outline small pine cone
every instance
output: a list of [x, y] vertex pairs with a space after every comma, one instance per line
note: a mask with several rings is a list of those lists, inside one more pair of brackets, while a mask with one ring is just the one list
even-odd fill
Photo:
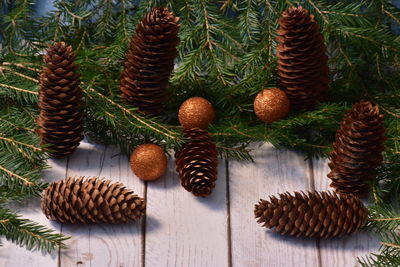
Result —
[[311, 109], [315, 107], [317, 103], [323, 101], [328, 88], [329, 80], [328, 58], [326, 55], [326, 49], [323, 38], [318, 25], [313, 15], [309, 15], [307, 10], [300, 7], [290, 7], [287, 11], [283, 12], [282, 16], [279, 20], [280, 29], [277, 31], [279, 46], [277, 47], [278, 65], [278, 73], [280, 86], [287, 94], [291, 104], [294, 108], [301, 109]]
[[218, 160], [216, 146], [211, 136], [206, 131], [199, 128], [193, 128], [189, 129], [184, 129], [184, 137], [190, 139], [175, 155], [176, 161], [176, 169], [180, 177], [182, 186], [188, 191], [193, 193], [196, 196], [200, 196], [205, 197], [211, 194], [212, 189], [214, 188], [217, 177]]
[[63, 223], [82, 223], [86, 224], [91, 223], [126, 223], [132, 220], [138, 220], [145, 214], [145, 200], [124, 187], [121, 183], [113, 183], [109, 180], [99, 179], [96, 177], [87, 178], [83, 177], [75, 178], [70, 177], [64, 180], [54, 182], [43, 192], [41, 207], [43, 212], [47, 218]]
[[383, 115], [379, 113], [379, 107], [368, 101], [360, 101], [353, 106], [344, 117], [341, 123], [340, 129], [336, 132], [336, 140], [333, 145], [333, 150], [330, 154], [331, 162], [328, 164], [331, 170], [328, 176], [332, 181], [331, 185], [338, 193], [349, 193], [364, 197], [368, 192], [369, 187], [366, 182], [373, 179], [375, 168], [382, 162], [383, 158], [382, 153], [384, 149], [385, 133], [385, 128], [383, 124]]
[[167, 98], [167, 91], [169, 84], [169, 78], [174, 66], [174, 60], [178, 53], [176, 48], [179, 42], [178, 32], [179, 28], [179, 18], [174, 16], [167, 8], [162, 7], [155, 8], [149, 13], [145, 17], [137, 26], [136, 30], [136, 34], [132, 39], [125, 59], [124, 70], [121, 77], [120, 88], [123, 97], [126, 102], [139, 108], [140, 111], [151, 114], [157, 114], [162, 111], [163, 105]]
[[354, 232], [359, 229], [365, 224], [368, 214], [368, 210], [357, 197], [350, 195], [341, 195], [329, 192], [313, 192], [303, 193], [295, 192], [294, 195], [287, 193], [279, 194], [279, 199], [274, 196], [270, 196], [270, 201], [260, 199], [259, 203], [255, 205], [255, 214], [257, 222], [268, 228], [273, 228], [275, 232], [285, 235], [300, 237], [312, 237], [329, 238], [343, 236]]
[[80, 76], [77, 72], [78, 67], [74, 64], [75, 56], [73, 52], [72, 47], [63, 42], [58, 42], [50, 45], [44, 58], [46, 64], [43, 68], [40, 77], [39, 104], [40, 113], [37, 122], [39, 126], [38, 134], [41, 136], [41, 143], [50, 145], [48, 147], [50, 155], [57, 158], [61, 158], [69, 155], [75, 151], [83, 137], [83, 116], [81, 108], [82, 91], [80, 87]]

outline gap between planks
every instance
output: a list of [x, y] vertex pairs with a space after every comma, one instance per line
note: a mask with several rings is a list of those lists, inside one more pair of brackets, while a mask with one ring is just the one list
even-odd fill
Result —
[[[59, 247], [58, 250], [58, 259], [57, 263], [58, 267], [61, 267], [61, 247]], [[66, 165], [64, 177], [66, 180], [68, 173], [69, 159], [69, 155], [66, 161]], [[63, 230], [63, 225], [61, 222], [60, 227], [60, 234], [62, 234]]]
[[[310, 154], [308, 154], [307, 159], [309, 171], [309, 181], [310, 191], [316, 191], [315, 183], [314, 166], [314, 160], [313, 162], [314, 157]], [[321, 249], [320, 245], [320, 241], [317, 237], [315, 240], [316, 244], [317, 254], [317, 260], [318, 267], [322, 267]]]
[[[141, 225], [141, 242], [142, 240], [141, 249], [141, 253], [142, 253], [141, 257], [142, 261], [141, 266], [144, 267], [145, 267], [146, 251], [146, 231], [147, 213], [147, 206], [146, 204], [145, 214], [145, 215], [142, 220]], [[147, 203], [147, 196], [148, 182], [146, 181], [144, 185], [144, 198], [146, 203]]]
[[225, 166], [226, 184], [226, 193], [227, 213], [227, 243], [228, 249], [227, 247], [228, 253], [228, 267], [232, 267], [232, 233], [231, 216], [230, 197], [230, 192], [229, 183], [230, 179], [229, 170], [229, 162], [226, 158], [225, 162]]

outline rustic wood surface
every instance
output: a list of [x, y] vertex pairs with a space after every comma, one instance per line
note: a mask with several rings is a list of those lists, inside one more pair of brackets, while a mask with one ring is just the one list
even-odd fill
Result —
[[328, 170], [326, 159], [306, 160], [306, 155], [297, 152], [275, 149], [270, 144], [254, 145], [254, 163], [220, 161], [217, 187], [209, 198], [196, 198], [181, 187], [174, 168], [174, 161], [170, 158], [167, 174], [156, 182], [143, 183], [130, 170], [127, 157], [119, 154], [118, 150], [111, 146], [94, 145], [84, 142], [70, 158], [63, 160], [50, 160], [48, 164], [52, 167], [44, 172], [44, 179], [49, 182], [76, 175], [105, 177], [122, 183], [147, 199], [147, 216], [141, 221], [124, 225], [63, 225], [48, 221], [40, 211], [39, 200], [34, 201], [15, 207], [26, 217], [71, 236], [66, 250], [61, 250], [50, 255], [44, 255], [39, 252], [29, 252], [5, 240], [0, 249], [0, 266], [41, 266], [88, 266], [92, 267], [113, 266], [117, 267], [140, 266], [211, 266], [215, 267], [232, 266], [299, 266], [316, 267], [335, 266], [341, 267], [357, 266], [357, 258], [378, 249], [379, 244], [376, 238], [367, 233], [359, 233], [352, 236], [333, 240], [299, 239], [278, 236], [271, 231], [261, 227], [255, 221], [252, 209], [258, 200], [279, 192], [309, 190], [329, 190], [329, 181], [326, 177]]

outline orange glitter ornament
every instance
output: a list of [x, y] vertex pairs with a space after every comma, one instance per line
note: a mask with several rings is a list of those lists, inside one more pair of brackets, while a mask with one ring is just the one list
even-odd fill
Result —
[[290, 109], [290, 103], [288, 98], [284, 91], [277, 88], [273, 88], [269, 89], [265, 89], [259, 93], [256, 97], [254, 101], [254, 111], [257, 117], [261, 120], [265, 122], [271, 123], [278, 120], [285, 118], [288, 114]]
[[215, 112], [214, 114], [214, 109], [211, 103], [207, 100], [201, 97], [192, 97], [183, 102], [179, 109], [178, 118], [179, 116], [179, 121], [182, 126], [187, 129], [193, 128], [197, 128], [206, 129], [210, 123], [214, 120]]
[[155, 144], [144, 144], [137, 147], [132, 153], [130, 159], [130, 165], [132, 170], [136, 176], [145, 181], [152, 181], [157, 179], [164, 175], [166, 171], [167, 165], [167, 158], [165, 153], [163, 149], [159, 146]]

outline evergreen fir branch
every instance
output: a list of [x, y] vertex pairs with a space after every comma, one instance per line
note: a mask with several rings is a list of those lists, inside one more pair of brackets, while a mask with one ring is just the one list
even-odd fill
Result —
[[64, 243], [65, 239], [66, 240], [70, 238], [56, 233], [52, 230], [44, 226], [38, 224], [27, 219], [24, 219], [9, 210], [4, 208], [0, 208], [0, 235], [4, 235], [7, 239], [19, 245], [24, 246], [29, 250], [40, 250], [45, 253], [49, 253], [56, 250], [61, 247], [62, 248], [66, 247]]
[[239, 20], [239, 27], [241, 36], [244, 43], [248, 45], [255, 44], [260, 40], [261, 27], [260, 14], [258, 10], [261, 8], [261, 0], [245, 0], [243, 1], [239, 1], [238, 5], [238, 12], [240, 13]]
[[97, 30], [94, 34], [95, 38], [101, 40], [99, 41], [105, 42], [111, 38], [112, 38], [116, 23], [115, 19], [113, 15], [113, 10], [115, 7], [113, 1], [109, 0], [103, 0], [101, 1], [100, 1], [98, 10], [99, 10], [103, 11], [99, 15], [100, 17], [96, 23], [96, 26]]
[[43, 188], [43, 184], [40, 183], [41, 172], [45, 167], [46, 154], [41, 147], [36, 146], [39, 142], [39, 138], [33, 130], [35, 124], [34, 117], [31, 117], [30, 109], [6, 108], [0, 109], [0, 117], [2, 121], [6, 121], [7, 123], [0, 124], [0, 182], [1, 186], [5, 186], [11, 190], [18, 191], [27, 196], [34, 195], [38, 195]]
[[367, 224], [365, 225], [365, 229], [379, 233], [393, 232], [397, 230], [400, 225], [400, 214], [396, 213], [390, 206], [379, 204], [381, 205], [376, 205], [369, 207], [369, 218]]
[[369, 42], [374, 45], [378, 50], [382, 47], [392, 50], [395, 52], [400, 52], [400, 43], [397, 39], [397, 37], [392, 37], [392, 34], [388, 31], [383, 29], [367, 28], [342, 27], [338, 30], [338, 31], [340, 33], [344, 36], [353, 40], [353, 42], [360, 45], [360, 46], [365, 45], [365, 41], [361, 43], [359, 39], [365, 40]]
[[14, 190], [17, 190], [27, 196], [38, 195], [43, 188], [43, 184], [39, 183], [41, 176], [41, 172], [44, 168], [44, 162], [37, 160], [32, 161], [26, 157], [19, 157], [6, 151], [0, 151], [0, 183], [2, 186], [6, 186]]
[[[139, 131], [144, 128], [145, 129], [150, 129], [151, 134], [155, 134], [158, 136], [160, 136], [168, 142], [178, 145], [183, 140], [179, 133], [173, 130], [169, 127], [148, 118], [145, 118], [138, 113], [136, 108], [129, 108], [124, 106], [105, 96], [89, 86], [85, 91], [88, 97], [93, 100], [97, 100], [96, 105], [99, 109], [102, 106], [112, 108], [115, 112], [115, 113], [108, 109], [108, 114], [104, 114], [110, 119], [110, 114], [114, 114], [113, 116], [117, 116], [115, 114], [121, 114], [120, 119], [125, 118], [127, 123], [134, 126], [135, 131]], [[105, 104], [106, 105], [100, 105], [99, 100]], [[142, 134], [148, 135], [149, 134], [143, 131]]]
[[386, 266], [390, 267], [399, 266], [400, 262], [400, 235], [397, 233], [390, 234], [386, 234], [381, 242], [380, 254], [372, 253], [366, 257], [359, 258], [359, 263], [364, 267], [381, 267]]
[[[9, 146], [7, 147], [14, 146], [21, 146], [30, 149], [35, 152], [42, 152], [43, 150], [42, 148], [26, 143], [10, 138], [8, 138], [4, 136], [3, 137], [1, 133], [0, 136], [0, 142], [3, 141], [3, 146]], [[19, 149], [18, 147], [17, 149]]]
[[19, 56], [26, 56], [25, 52], [33, 51], [36, 47], [32, 39], [31, 32], [31, 18], [30, 14], [33, 13], [33, 7], [35, 2], [28, 0], [18, 0], [14, 3], [13, 7], [9, 13], [3, 16], [3, 19], [0, 24], [3, 30], [2, 35], [4, 39], [4, 47], [6, 51]]
[[32, 71], [28, 70], [24, 72], [18, 71], [13, 69], [9, 69], [9, 67], [0, 67], [2, 71], [0, 75], [0, 96], [13, 99], [21, 103], [28, 104], [36, 104], [38, 97], [38, 92], [37, 79], [32, 75]]

